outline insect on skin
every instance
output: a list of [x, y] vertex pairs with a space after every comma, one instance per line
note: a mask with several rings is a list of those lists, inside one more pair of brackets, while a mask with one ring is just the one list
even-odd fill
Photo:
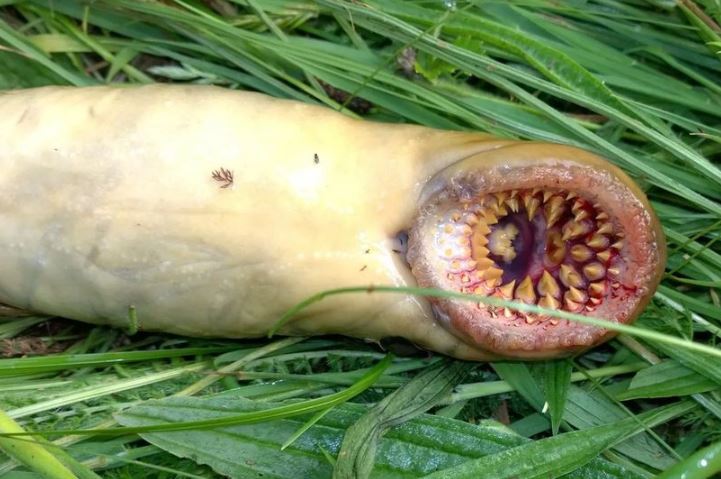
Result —
[[212, 173], [212, 178], [216, 181], [223, 183], [220, 187], [224, 189], [229, 187], [233, 185], [234, 181], [233, 172], [229, 170], [222, 167], [218, 170], [214, 170]]

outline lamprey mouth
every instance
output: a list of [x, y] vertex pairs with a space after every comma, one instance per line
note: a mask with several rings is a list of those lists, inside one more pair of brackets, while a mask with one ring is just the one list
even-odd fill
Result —
[[[627, 176], [600, 158], [572, 148], [537, 146], [535, 159], [530, 145], [510, 147], [462, 161], [437, 175], [429, 184], [419, 218], [410, 233], [408, 258], [414, 274], [422, 286], [503, 299], [625, 323], [632, 321], [648, 301], [659, 281], [665, 255], [664, 244], [658, 224], [643, 195]], [[466, 301], [433, 299], [436, 317], [452, 332], [476, 347], [510, 357], [549, 357], [581, 350], [603, 341], [612, 335], [610, 331], [547, 315], [523, 312]]]
[[[626, 267], [620, 252], [623, 247], [623, 233], [616, 230], [608, 214], [575, 193], [562, 190], [536, 189], [521, 191], [500, 192], [481, 197], [476, 202], [463, 204], [460, 208], [450, 206], [444, 213], [435, 238], [440, 257], [446, 262], [447, 279], [459, 291], [507, 299], [513, 299], [551, 309], [560, 309], [572, 312], [595, 311], [608, 293], [620, 288], [635, 290], [635, 285], [624, 286], [619, 281], [622, 269]], [[517, 313], [506, 308], [501, 312], [506, 318], [523, 319], [527, 324], [546, 320], [555, 325], [558, 320], [533, 314]], [[496, 308], [490, 308], [491, 314], [497, 314]]]

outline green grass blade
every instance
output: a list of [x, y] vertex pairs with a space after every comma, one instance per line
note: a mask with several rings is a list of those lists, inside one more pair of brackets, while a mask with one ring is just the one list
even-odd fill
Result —
[[7, 377], [30, 374], [45, 373], [60, 370], [93, 366], [98, 367], [127, 363], [201, 355], [208, 355], [236, 349], [232, 347], [223, 346], [221, 347], [191, 348], [169, 348], [164, 350], [115, 352], [88, 354], [60, 354], [37, 357], [30, 357], [7, 359], [0, 359], [0, 377]]
[[529, 479], [542, 479], [559, 477], [572, 471], [585, 464], [595, 457], [599, 450], [604, 450], [642, 430], [644, 426], [650, 426], [659, 422], [664, 422], [690, 410], [690, 405], [682, 403], [672, 405], [639, 415], [642, 425], [634, 418], [625, 419], [616, 423], [563, 434], [543, 439], [470, 462], [426, 476], [425, 479], [474, 479], [478, 477], [491, 477], [499, 479], [521, 477]]
[[[0, 448], [9, 455], [21, 462], [48, 479], [78, 479], [76, 475], [52, 454], [42, 440], [37, 440], [29, 438], [18, 438], [0, 437]], [[21, 433], [25, 431], [11, 418], [3, 411], [0, 411], [0, 433]]]
[[620, 400], [626, 400], [644, 398], [678, 397], [720, 389], [719, 385], [688, 368], [673, 360], [667, 360], [637, 372], [627, 389], [615, 397]]
[[698, 34], [708, 47], [711, 52], [721, 60], [721, 37], [717, 31], [711, 28], [705, 19], [705, 15], [693, 2], [681, 0], [678, 6], [685, 15], [691, 24], [696, 27]]
[[219, 419], [211, 419], [200, 421], [189, 421], [178, 423], [172, 423], [143, 427], [134, 427], [81, 430], [60, 430], [19, 433], [2, 433], [0, 436], [16, 436], [33, 435], [52, 436], [73, 434], [78, 435], [108, 435], [115, 436], [119, 435], [157, 431], [177, 431], [195, 429], [220, 427], [236, 424], [248, 424], [268, 421], [325, 409], [349, 400], [373, 385], [390, 363], [392, 356], [388, 355], [372, 368], [358, 381], [343, 391], [326, 396], [280, 407], [260, 413], [241, 414], [237, 416]]
[[721, 471], [721, 442], [717, 442], [696, 452], [692, 455], [656, 477], [656, 479], [703, 479], [710, 478]]
[[573, 366], [568, 360], [554, 360], [545, 363], [544, 386], [544, 391], [552, 426], [552, 432], [555, 436], [558, 432], [565, 408], [568, 391], [571, 381], [571, 377]]
[[77, 74], [61, 66], [54, 62], [42, 51], [22, 36], [20, 35], [3, 20], [0, 17], [0, 40], [6, 43], [16, 51], [45, 68], [50, 72], [70, 84], [78, 86], [85, 86], [94, 84], [95, 82], [88, 78]]
[[442, 290], [431, 288], [398, 287], [388, 286], [359, 286], [339, 288], [323, 291], [307, 298], [291, 308], [269, 329], [268, 337], [272, 337], [282, 326], [296, 316], [299, 312], [328, 297], [343, 294], [370, 294], [377, 293], [406, 294], [430, 297], [436, 297], [451, 298], [501, 307], [507, 307], [513, 310], [546, 315], [592, 325], [619, 332], [678, 346], [715, 357], [721, 359], [721, 351], [713, 347], [672, 336], [633, 326], [616, 323], [602, 319], [569, 313], [565, 311], [547, 309], [523, 303], [503, 300], [497, 298]]

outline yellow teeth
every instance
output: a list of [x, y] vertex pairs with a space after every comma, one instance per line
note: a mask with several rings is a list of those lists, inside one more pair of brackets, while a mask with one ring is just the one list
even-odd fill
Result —
[[515, 285], [515, 280], [512, 280], [512, 281], [498, 288], [498, 291], [502, 297], [502, 298], [507, 299], [512, 299]]
[[544, 209], [548, 228], [552, 227], [558, 220], [562, 216], [564, 209], [564, 199], [559, 196], [554, 196], [546, 203]]
[[613, 226], [609, 223], [604, 223], [597, 229], [597, 233], [602, 234], [611, 234], [613, 231]]
[[565, 309], [569, 311], [570, 312], [576, 312], [580, 311], [583, 307], [583, 305], [579, 303], [577, 303], [571, 300], [564, 296], [564, 303]]
[[508, 210], [506, 209], [505, 205], [501, 204], [496, 204], [491, 207], [491, 208], [494, 213], [499, 217], [502, 217], [507, 215], [508, 214]]
[[522, 282], [517, 286], [515, 293], [515, 298], [525, 303], [530, 304], [534, 304], [536, 301], [536, 296], [531, 278], [527, 275]]
[[566, 252], [565, 243], [562, 238], [561, 234], [557, 231], [553, 231], [547, 235], [546, 258], [547, 262], [553, 265], [557, 265], [564, 259]]
[[[619, 282], [624, 266], [617, 257], [624, 244], [623, 234], [616, 232], [608, 214], [575, 193], [561, 190], [536, 188], [532, 190], [517, 190], [491, 193], [470, 201], [461, 209], [451, 209], [443, 217], [444, 222], [438, 226], [438, 254], [446, 261], [448, 277], [463, 291], [536, 305], [547, 309], [586, 313], [597, 310], [608, 293], [622, 286]], [[504, 279], [506, 264], [516, 260], [518, 253], [514, 247], [520, 233], [515, 217], [512, 222], [503, 217], [519, 212], [531, 222], [541, 213], [539, 220], [545, 219], [545, 247], [540, 267], [545, 268], [539, 278], [536, 273], [515, 279]], [[493, 318], [506, 318], [531, 324], [559, 324], [558, 320], [548, 315], [519, 313], [507, 308], [493, 308], [482, 305]]]
[[565, 293], [564, 297], [574, 302], [579, 303], [585, 303], [588, 299], [588, 295], [583, 291], [579, 289], [574, 287], [570, 287], [568, 291]]
[[575, 261], [580, 262], [585, 262], [592, 258], [594, 252], [589, 248], [583, 245], [577, 244], [579, 245], [574, 245], [571, 249], [571, 256]]
[[474, 259], [478, 257], [478, 259], [487, 257], [490, 252], [486, 247], [482, 246], [477, 246], [479, 247], [474, 248]]
[[553, 309], [555, 310], [560, 308], [560, 302], [551, 295], [546, 295], [541, 298], [538, 304], [541, 308]]
[[495, 266], [495, 265], [494, 261], [489, 258], [485, 257], [480, 257], [482, 258], [477, 259], [477, 269], [480, 271], [484, 271], [489, 268]]
[[606, 271], [603, 265], [597, 262], [587, 264], [583, 268], [583, 274], [591, 281], [599, 280], [605, 276]]
[[565, 241], [577, 238], [587, 233], [590, 229], [589, 225], [571, 220], [566, 223], [563, 227], [563, 231], [562, 240]]
[[473, 239], [473, 247], [485, 247], [488, 243], [489, 242], [488, 238], [484, 235], [475, 235]]
[[588, 246], [596, 250], [602, 250], [607, 248], [609, 243], [609, 239], [607, 237], [597, 233], [595, 233], [587, 242]]
[[580, 222], [590, 217], [590, 214], [587, 209], [583, 209], [574, 214], [574, 219], [578, 222]]
[[577, 199], [572, 206], [572, 212], [574, 215], [577, 214], [583, 209], [584, 203], [581, 199]]
[[524, 199], [524, 205], [526, 208], [529, 221], [531, 221], [535, 215], [541, 203], [539, 199], [535, 197], [531, 196], [526, 196]]
[[464, 213], [466, 225], [473, 226], [477, 224], [479, 220], [477, 216], [474, 214], [470, 212], [465, 212], [467, 213]]
[[548, 271], [544, 270], [544, 272], [538, 284], [538, 288], [539, 294], [546, 296], [560, 297], [561, 290], [557, 282], [553, 277]]
[[484, 279], [489, 280], [500, 280], [503, 274], [503, 270], [500, 269], [495, 267], [489, 267], [489, 268], [484, 271], [483, 270], [483, 275]]
[[565, 255], [565, 248], [559, 248], [547, 253], [545, 256], [545, 260], [548, 265], [557, 265], [562, 262]]
[[597, 282], [595, 283], [591, 283], [589, 287], [589, 292], [592, 296], [597, 298], [603, 296], [603, 295], [605, 291], [605, 286], [604, 282]]
[[488, 225], [497, 224], [498, 220], [497, 216], [491, 211], [487, 209], [483, 209], [480, 213], [482, 215], [485, 222]]
[[571, 266], [564, 264], [563, 263], [560, 267], [559, 277], [561, 281], [565, 286], [570, 287], [582, 287], [584, 283], [583, 279], [577, 271]]
[[503, 202], [508, 198], [508, 193], [506, 192], [498, 192], [493, 194], [496, 198], [499, 205], [504, 203]]
[[489, 249], [493, 254], [502, 258], [506, 263], [510, 263], [515, 258], [517, 254], [513, 246], [513, 242], [519, 232], [517, 227], [513, 223], [509, 223], [503, 227], [497, 227], [491, 234], [489, 238]]
[[484, 222], [480, 222], [475, 226], [474, 230], [477, 234], [486, 235], [490, 233], [491, 232], [491, 228]]
[[610, 250], [606, 250], [596, 254], [597, 258], [601, 261], [605, 263], [609, 261], [611, 254]]

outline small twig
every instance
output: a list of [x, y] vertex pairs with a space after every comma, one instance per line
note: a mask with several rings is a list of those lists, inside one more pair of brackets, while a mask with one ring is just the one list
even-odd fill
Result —
[[696, 17], [717, 33], [721, 33], [721, 27], [708, 15], [692, 0], [680, 0], [680, 3], [690, 10]]

